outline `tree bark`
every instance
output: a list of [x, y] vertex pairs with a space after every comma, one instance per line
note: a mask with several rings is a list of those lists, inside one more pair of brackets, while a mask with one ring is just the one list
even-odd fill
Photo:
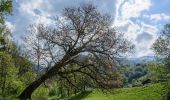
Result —
[[170, 88], [168, 91], [166, 100], [170, 100]]
[[44, 81], [54, 76], [58, 73], [59, 68], [60, 68], [65, 65], [68, 64], [63, 62], [67, 61], [68, 57], [66, 56], [64, 56], [62, 60], [58, 63], [55, 65], [48, 71], [38, 79], [31, 83], [22, 93], [18, 96], [19, 100], [24, 100], [31, 99], [31, 96], [34, 91], [44, 82], [46, 82]]
[[44, 81], [54, 76], [55, 74], [56, 76], [56, 71], [54, 67], [55, 67], [55, 66], [48, 71], [48, 72], [43, 75], [38, 79], [33, 82], [20, 94], [18, 98], [20, 99], [18, 100], [24, 100], [31, 99], [31, 96], [34, 91], [44, 82], [46, 82]]
[[4, 75], [4, 78], [2, 88], [2, 96], [5, 97], [5, 93], [6, 83], [6, 75]]
[[46, 75], [44, 75], [37, 80], [30, 84], [19, 96], [19, 100], [24, 100], [31, 99], [31, 95], [34, 91], [34, 90], [40, 86], [42, 82], [43, 82], [47, 79]]
[[68, 86], [67, 91], [67, 95], [69, 98], [70, 94], [70, 90]]
[[31, 83], [22, 93], [18, 96], [19, 100], [24, 100], [31, 99], [31, 96], [34, 91], [44, 82], [46, 82], [44, 81], [54, 76], [58, 73], [59, 68], [61, 68], [63, 66], [67, 65], [68, 61], [66, 64], [65, 61], [67, 61], [69, 59], [68, 55], [65, 55], [61, 61], [55, 65], [48, 71], [38, 79]]

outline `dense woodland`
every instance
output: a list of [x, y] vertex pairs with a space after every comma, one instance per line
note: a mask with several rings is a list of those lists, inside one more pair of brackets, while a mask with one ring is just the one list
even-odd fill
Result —
[[[0, 0], [0, 100], [25, 100], [29, 99], [36, 100], [47, 100], [51, 98], [51, 100], [66, 99], [80, 100], [73, 97], [82, 93], [86, 94], [92, 91], [101, 91], [102, 95], [109, 92], [119, 89], [129, 88], [132, 89], [138, 87], [142, 89], [143, 87], [154, 84], [163, 84], [165, 86], [166, 92], [162, 92], [164, 96], [162, 100], [169, 100], [170, 92], [169, 84], [170, 75], [169, 71], [170, 65], [170, 24], [166, 24], [160, 34], [160, 37], [156, 40], [151, 49], [155, 51], [156, 57], [151, 61], [143, 61], [134, 64], [124, 63], [127, 58], [123, 58], [123, 55], [127, 53], [133, 53], [134, 47], [133, 43], [123, 36], [124, 34], [115, 28], [110, 26], [113, 19], [109, 14], [101, 14], [96, 7], [90, 4], [84, 4], [77, 7], [70, 7], [63, 9], [62, 15], [63, 19], [59, 17], [55, 20], [57, 24], [53, 27], [49, 27], [42, 23], [38, 24], [32, 23], [28, 29], [29, 34], [24, 36], [22, 40], [25, 43], [18, 45], [13, 39], [13, 35], [9, 29], [5, 26], [5, 18], [12, 15], [13, 8], [11, 0]], [[155, 85], [155, 86], [159, 88], [159, 86]]]

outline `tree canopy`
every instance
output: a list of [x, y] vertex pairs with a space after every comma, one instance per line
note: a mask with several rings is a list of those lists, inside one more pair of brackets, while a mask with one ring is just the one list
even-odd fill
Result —
[[164, 57], [164, 61], [165, 65], [169, 67], [170, 65], [170, 24], [166, 24], [164, 27], [164, 29], [161, 33], [159, 37], [155, 42], [153, 45], [153, 47], [152, 47], [156, 54], [162, 57], [163, 59]]
[[[97, 9], [97, 8], [90, 4], [86, 4], [79, 7], [71, 7], [63, 9], [63, 16], [56, 19], [56, 23], [57, 23], [55, 27], [49, 27], [42, 24], [37, 25], [33, 28], [37, 34], [37, 38], [41, 41], [41, 48], [40, 48], [42, 55], [42, 62], [47, 62], [45, 67], [47, 70], [44, 75], [43, 75], [38, 79], [32, 83], [23, 91], [19, 97], [21, 99], [31, 98], [32, 93], [41, 83], [50, 78], [56, 76], [60, 78], [65, 79], [67, 83], [68, 83], [75, 87], [74, 83], [70, 80], [71, 74], [76, 73], [80, 73], [87, 76], [92, 79], [94, 84], [98, 87], [103, 88], [108, 88], [110, 83], [114, 80], [116, 81], [119, 79], [115, 77], [115, 72], [117, 64], [116, 58], [120, 55], [131, 50], [133, 46], [131, 45], [129, 41], [124, 38], [122, 33], [118, 32], [116, 29], [111, 27], [112, 21], [111, 17], [106, 14], [101, 14]], [[33, 42], [33, 47], [37, 46], [37, 42]], [[76, 67], [69, 66], [71, 65], [76, 65]], [[50, 62], [50, 66], [47, 66], [49, 64]]]

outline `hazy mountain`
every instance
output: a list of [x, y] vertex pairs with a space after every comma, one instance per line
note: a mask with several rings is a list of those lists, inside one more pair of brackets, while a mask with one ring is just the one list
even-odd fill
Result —
[[122, 63], [125, 64], [134, 64], [141, 63], [154, 61], [156, 59], [155, 56], [144, 56], [142, 57], [135, 57], [137, 58], [133, 57], [135, 58], [130, 58], [124, 59], [120, 62]]

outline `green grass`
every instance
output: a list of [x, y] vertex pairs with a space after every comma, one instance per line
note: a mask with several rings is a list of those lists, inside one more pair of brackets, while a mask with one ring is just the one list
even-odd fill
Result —
[[165, 100], [167, 93], [167, 89], [165, 85], [160, 83], [156, 83], [158, 84], [154, 84], [146, 86], [141, 87], [127, 88], [117, 89], [110, 91], [112, 92], [104, 93], [102, 92], [97, 90], [90, 92], [84, 92], [70, 98], [69, 100]]

